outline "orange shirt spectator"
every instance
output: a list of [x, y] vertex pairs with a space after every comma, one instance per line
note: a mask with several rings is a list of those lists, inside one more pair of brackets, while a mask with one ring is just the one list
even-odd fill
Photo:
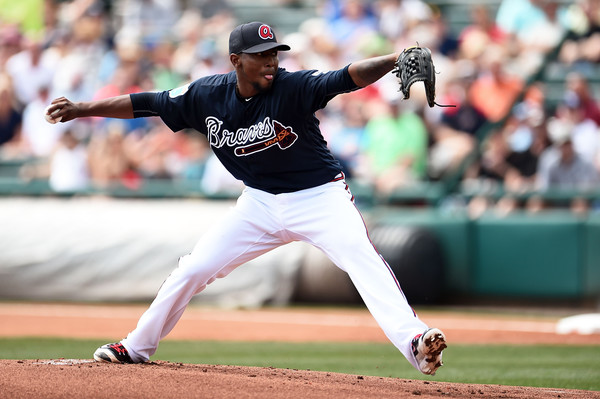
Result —
[[519, 77], [508, 74], [504, 69], [502, 56], [493, 49], [487, 57], [487, 69], [474, 81], [469, 90], [468, 96], [471, 103], [491, 122], [495, 122], [500, 120], [509, 113], [514, 103], [524, 86], [523, 80]]

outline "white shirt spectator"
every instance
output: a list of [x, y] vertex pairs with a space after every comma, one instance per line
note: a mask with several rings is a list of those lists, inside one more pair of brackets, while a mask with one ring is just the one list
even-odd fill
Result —
[[49, 182], [50, 186], [54, 191], [61, 192], [79, 191], [87, 188], [89, 184], [89, 175], [87, 155], [87, 151], [85, 147], [77, 142], [70, 134], [66, 133], [61, 141], [65, 144], [59, 147], [54, 154], [51, 161]]
[[9, 58], [6, 63], [6, 70], [12, 79], [18, 101], [24, 105], [32, 101], [36, 98], [41, 87], [47, 86], [52, 83], [58, 60], [58, 55], [53, 51], [43, 51], [38, 43], [29, 44], [29, 48], [14, 55]]
[[572, 134], [572, 138], [575, 151], [587, 162], [594, 164], [596, 165], [600, 147], [600, 131], [595, 122], [590, 119], [585, 119], [573, 127]]
[[50, 104], [46, 97], [38, 97], [26, 106], [23, 113], [22, 130], [22, 135], [32, 155], [39, 157], [47, 157], [51, 155], [63, 133], [71, 122], [50, 124], [45, 120], [44, 116], [45, 108]]

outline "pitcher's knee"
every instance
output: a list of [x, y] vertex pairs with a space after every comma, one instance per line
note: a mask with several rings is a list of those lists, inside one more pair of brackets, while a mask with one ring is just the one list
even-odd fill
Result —
[[194, 262], [187, 256], [180, 258], [178, 266], [173, 272], [171, 277], [180, 280], [180, 281], [193, 284], [197, 286], [203, 286], [207, 285], [214, 275], [214, 271], [206, 265]]
[[230, 263], [226, 266], [212, 262], [206, 262], [206, 258], [203, 257], [199, 259], [191, 254], [189, 254], [180, 258], [178, 266], [174, 273], [177, 273], [177, 278], [191, 282], [199, 286], [205, 286], [213, 282], [218, 278], [222, 278], [226, 276], [238, 266]]

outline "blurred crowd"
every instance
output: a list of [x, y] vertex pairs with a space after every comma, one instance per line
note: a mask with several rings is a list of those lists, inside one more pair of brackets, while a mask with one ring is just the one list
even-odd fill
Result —
[[[600, 0], [500, 0], [496, 2], [468, 3], [469, 22], [456, 33], [442, 9], [433, 1], [411, 0], [297, 0], [274, 0], [265, 3], [289, 13], [297, 7], [315, 7], [315, 17], [301, 22], [295, 31], [287, 31], [274, 20], [264, 20], [273, 26], [279, 40], [291, 46], [293, 51], [280, 53], [280, 66], [290, 70], [308, 69], [335, 70], [356, 60], [400, 50], [417, 44], [431, 48], [436, 68], [438, 103], [458, 105], [454, 108], [428, 108], [422, 84], [413, 84], [410, 100], [401, 100], [396, 76], [389, 74], [366, 89], [336, 97], [319, 115], [322, 131], [333, 153], [340, 159], [349, 178], [370, 185], [382, 196], [426, 182], [440, 182], [459, 174], [463, 188], [476, 193], [467, 205], [474, 215], [491, 208], [509, 211], [522, 206], [534, 211], [547, 205], [535, 194], [522, 201], [522, 193], [538, 193], [556, 189], [580, 191], [600, 189], [600, 110], [593, 83], [600, 84]], [[169, 90], [205, 75], [231, 71], [227, 52], [229, 32], [238, 24], [235, 0], [22, 0], [44, 11], [38, 25], [13, 22], [0, 11], [0, 160], [32, 160], [21, 173], [23, 179], [47, 178], [56, 192], [120, 185], [135, 189], [146, 179], [172, 179], [194, 183], [207, 193], [239, 192], [241, 187], [214, 158], [203, 135], [188, 130], [174, 134], [157, 118], [126, 120], [94, 118], [50, 125], [43, 118], [44, 109], [54, 97], [64, 96], [76, 102], [142, 91]], [[543, 83], [530, 84], [530, 78], [545, 66], [546, 55], [557, 50], [554, 60], [565, 70], [559, 101], [550, 105]], [[582, 196], [568, 204], [578, 211], [595, 205]], [[500, 199], [484, 195], [500, 186], [505, 194]]]

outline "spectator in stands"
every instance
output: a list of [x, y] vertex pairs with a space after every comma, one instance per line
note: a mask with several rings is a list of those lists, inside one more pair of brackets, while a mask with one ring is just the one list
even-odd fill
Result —
[[477, 171], [471, 170], [469, 174], [469, 178], [489, 179], [498, 183], [507, 191], [522, 193], [532, 191], [537, 169], [538, 159], [548, 145], [545, 124], [545, 115], [542, 104], [530, 98], [527, 98], [514, 107], [506, 123], [493, 131], [484, 140], [483, 152], [477, 166]]
[[[140, 65], [136, 57], [130, 60], [120, 63], [114, 73], [109, 83], [99, 88], [93, 97], [94, 100], [102, 99], [124, 94], [129, 94], [143, 91], [140, 83], [142, 78], [140, 69]], [[145, 130], [148, 126], [148, 121], [130, 120], [125, 121], [126, 128], [126, 132], [130, 133], [139, 129]], [[102, 123], [103, 118], [96, 118]]]
[[532, 0], [532, 3], [542, 10], [545, 17], [527, 29], [524, 36], [520, 41], [521, 47], [519, 53], [516, 57], [516, 66], [522, 73], [525, 78], [536, 72], [541, 66], [547, 53], [553, 50], [559, 45], [565, 34], [564, 10], [558, 1], [538, 0]]
[[548, 132], [553, 144], [543, 153], [538, 167], [537, 180], [537, 188], [542, 192], [550, 190], [573, 190], [571, 205], [576, 210], [581, 210], [585, 202], [580, 194], [586, 191], [600, 188], [600, 175], [597, 169], [575, 151], [573, 143], [573, 124], [555, 118], [548, 121]]
[[392, 41], [400, 37], [415, 26], [421, 21], [432, 19], [432, 11], [429, 5], [421, 0], [382, 0], [375, 2], [375, 10], [378, 20], [379, 32]]
[[0, 21], [0, 71], [5, 71], [5, 66], [8, 59], [22, 50], [22, 35], [18, 27], [14, 25], [9, 24], [5, 25]]
[[442, 104], [452, 104], [457, 106], [454, 108], [445, 108], [441, 116], [440, 124], [457, 131], [464, 132], [471, 136], [475, 136], [478, 131], [487, 121], [486, 117], [472, 104], [468, 95], [470, 86], [473, 82], [473, 76], [468, 62], [460, 66], [467, 69], [460, 72], [461, 75], [449, 81], [445, 91], [442, 95], [443, 100]]
[[173, 57], [176, 47], [175, 43], [169, 41], [165, 41], [158, 44], [152, 49], [150, 51], [150, 60], [151, 65], [149, 73], [149, 79], [151, 79], [151, 85], [153, 90], [167, 90], [182, 85], [188, 77], [177, 72], [171, 67], [173, 61]]
[[524, 82], [522, 78], [507, 71], [505, 64], [507, 57], [502, 47], [495, 45], [487, 47], [483, 55], [480, 75], [478, 76], [470, 87], [468, 92], [469, 100], [490, 122], [497, 122], [508, 115], [514, 102], [517, 98], [524, 86]]
[[145, 53], [145, 49], [140, 42], [140, 37], [136, 36], [127, 30], [122, 30], [114, 37], [113, 47], [103, 52], [96, 76], [95, 89], [112, 84], [112, 81], [119, 70], [132, 65], [137, 65], [141, 73], [141, 67]]
[[457, 171], [463, 161], [474, 148], [476, 141], [475, 137], [464, 131], [455, 129], [445, 123], [442, 123], [437, 126], [435, 126], [431, 134], [431, 144], [429, 148], [429, 164], [428, 173], [430, 178], [434, 180], [439, 180], [444, 178]]
[[191, 71], [190, 79], [194, 80], [204, 76], [221, 73], [225, 73], [229, 71], [228, 66], [219, 61], [219, 57], [217, 55], [219, 50], [215, 41], [211, 39], [204, 39], [199, 43], [196, 51], [197, 61]]
[[227, 7], [220, 9], [205, 9], [189, 8], [184, 10], [173, 29], [173, 39], [176, 44], [170, 62], [170, 67], [174, 73], [182, 76], [183, 80], [187, 81], [214, 73], [222, 73], [230, 71], [230, 66], [222, 61], [221, 57], [215, 55], [226, 51], [219, 38], [227, 35], [230, 30], [236, 25]]
[[439, 120], [428, 128], [431, 132], [430, 147], [429, 177], [436, 179], [443, 178], [456, 171], [463, 161], [473, 150], [479, 141], [476, 135], [478, 131], [487, 121], [486, 117], [472, 104], [467, 94], [473, 79], [472, 72], [469, 72], [469, 63], [463, 63], [462, 75], [450, 80], [443, 94], [445, 104], [456, 104], [456, 108], [444, 108]]
[[69, 31], [65, 31], [60, 34], [55, 35], [54, 40], [49, 44], [51, 49], [60, 55], [57, 62], [56, 71], [53, 76], [51, 85], [52, 89], [52, 97], [61, 96], [68, 96], [76, 101], [86, 98], [90, 98], [96, 89], [97, 77], [94, 73], [98, 59], [94, 57], [90, 57], [88, 53], [80, 49], [73, 34]]
[[195, 132], [190, 132], [185, 135], [187, 143], [182, 167], [179, 176], [183, 180], [189, 182], [195, 182], [199, 184], [203, 177], [207, 160], [210, 155], [210, 148], [206, 137]]
[[574, 93], [577, 97], [579, 101], [579, 106], [583, 111], [583, 118], [592, 120], [600, 127], [600, 107], [590, 88], [590, 83], [588, 79], [586, 79], [584, 75], [574, 71], [567, 74], [565, 81], [566, 84], [565, 91]]
[[122, 184], [127, 187], [134, 189], [139, 187], [141, 178], [132, 166], [132, 162], [125, 148], [125, 125], [116, 120], [106, 126], [105, 134], [96, 134], [92, 135], [88, 148], [88, 154], [90, 175], [93, 185], [102, 188], [113, 186], [117, 184]]
[[47, 123], [43, 116], [45, 109], [49, 102], [49, 90], [48, 86], [39, 86], [36, 98], [27, 104], [23, 112], [22, 132], [21, 139], [22, 140], [21, 147], [26, 155], [41, 158], [48, 158], [52, 154], [64, 131], [68, 129], [72, 122], [51, 124]]
[[114, 73], [109, 83], [103, 86], [95, 93], [94, 98], [95, 100], [102, 99], [122, 94], [129, 94], [141, 91], [139, 83], [141, 70], [137, 59], [133, 59], [119, 64]]
[[[329, 33], [329, 27], [327, 21], [323, 18], [314, 18], [303, 22], [299, 28], [299, 33], [307, 38], [308, 44], [304, 45], [305, 50], [301, 56], [301, 62], [298, 64], [306, 66], [310, 65], [314, 68], [320, 70], [330, 70], [335, 67], [333, 66], [342, 62], [339, 60], [341, 52], [336, 43]], [[285, 62], [284, 58], [281, 63]]]
[[22, 117], [22, 113], [17, 107], [17, 102], [10, 77], [5, 73], [0, 73], [0, 156], [4, 158], [12, 158], [14, 153], [20, 151], [16, 148], [19, 144], [21, 131]]
[[[325, 122], [323, 133], [330, 149], [334, 155], [340, 162], [347, 178], [351, 179], [360, 173], [361, 153], [363, 149], [363, 143], [365, 139], [365, 126], [367, 122], [367, 113], [366, 109], [368, 106], [363, 97], [355, 93], [351, 93], [347, 96], [334, 99], [331, 110], [319, 112]], [[371, 101], [375, 101], [374, 97]]]
[[559, 118], [572, 126], [571, 137], [573, 148], [582, 158], [600, 169], [600, 131], [598, 125], [591, 119], [586, 117], [586, 110], [583, 103], [580, 98], [575, 92], [567, 91], [564, 97], [564, 101], [559, 106], [556, 113]]
[[537, 104], [525, 101], [516, 105], [511, 116], [503, 128], [502, 133], [508, 144], [508, 151], [505, 160], [507, 166], [503, 178], [503, 185], [506, 191], [520, 193], [533, 191], [537, 169], [538, 159], [546, 146], [546, 138], [543, 124], [545, 115], [542, 108]]
[[232, 7], [227, 0], [190, 0], [186, 3], [189, 5], [200, 10], [202, 15], [204, 19], [211, 21], [212, 20], [217, 20], [221, 21], [222, 17], [228, 18], [229, 15], [233, 12]]
[[50, 85], [57, 68], [58, 56], [55, 52], [45, 52], [40, 39], [27, 39], [24, 50], [10, 57], [6, 62], [6, 72], [11, 76], [17, 98], [22, 107], [37, 99], [40, 89], [51, 89]]
[[594, 64], [600, 61], [600, 0], [576, 0], [569, 10], [568, 21], [568, 31], [558, 56], [558, 60], [569, 65], [574, 65], [583, 70], [589, 70], [590, 64]]
[[500, 28], [506, 32], [509, 38], [510, 58], [505, 61], [510, 61], [514, 73], [519, 73], [522, 78], [526, 78], [538, 69], [542, 64], [544, 55], [559, 44], [564, 34], [565, 27], [564, 16], [565, 10], [558, 2], [543, 0], [502, 0], [496, 16], [496, 22]]
[[507, 34], [515, 37], [518, 39], [525, 36], [530, 27], [546, 20], [543, 10], [537, 7], [538, 0], [502, 0], [496, 14], [496, 25]]
[[59, 58], [52, 83], [52, 97], [64, 95], [74, 95], [73, 99], [91, 98], [98, 88], [106, 83], [115, 67], [106, 68], [104, 59], [113, 56], [108, 43], [114, 42], [113, 32], [110, 28], [108, 16], [104, 11], [100, 1], [77, 0], [65, 2], [59, 2], [57, 14], [59, 18], [58, 24], [61, 28], [52, 33], [46, 40], [50, 50], [59, 55]]
[[201, 48], [203, 37], [202, 30], [198, 28], [202, 25], [202, 15], [196, 10], [192, 10], [188, 9], [183, 12], [181, 17], [177, 22], [174, 28], [177, 44], [171, 56], [170, 67], [174, 72], [183, 77], [187, 82], [190, 78], [198, 60], [198, 55]]
[[368, 7], [367, 3], [360, 0], [339, 0], [339, 13], [329, 21], [329, 33], [337, 45], [340, 49], [342, 56], [342, 61], [348, 61], [357, 57], [356, 50], [357, 45], [376, 34], [377, 30], [377, 20]]
[[459, 46], [460, 56], [470, 60], [475, 60], [481, 55], [489, 44], [504, 44], [507, 39], [507, 35], [496, 23], [491, 15], [489, 6], [484, 4], [476, 4], [470, 7], [470, 15], [471, 23], [462, 29], [458, 38]]
[[493, 130], [484, 140], [481, 145], [481, 154], [474, 165], [472, 165], [466, 178], [474, 185], [479, 186], [487, 186], [491, 188], [490, 192], [494, 190], [500, 185], [503, 180], [505, 172], [508, 167], [506, 163], [506, 158], [509, 152], [508, 144], [499, 130]]
[[[436, 12], [429, 21], [435, 36], [436, 40], [433, 42], [435, 50], [444, 56], [453, 60], [457, 60], [459, 49], [459, 41], [458, 36], [454, 33], [446, 16], [439, 12]], [[427, 29], [427, 25], [423, 28]]]
[[141, 135], [135, 135], [129, 134], [125, 140], [126, 150], [133, 165], [142, 178], [149, 179], [170, 179], [179, 172], [180, 164], [176, 151], [176, 143], [179, 139], [180, 135], [174, 135], [164, 124], [157, 124], [145, 134]]
[[[497, 215], [506, 216], [524, 205], [531, 210], [536, 203], [537, 197], [522, 204], [517, 194], [527, 194], [534, 191], [538, 168], [538, 160], [547, 146], [547, 140], [544, 122], [545, 116], [541, 104], [531, 100], [526, 100], [516, 105], [506, 123], [500, 128], [494, 131], [486, 138], [482, 157], [476, 165], [467, 174], [464, 187], [468, 189], [475, 188], [476, 195], [469, 204], [469, 212], [472, 217], [477, 217], [483, 212], [489, 209], [493, 209]], [[496, 195], [498, 189], [504, 191], [496, 203], [485, 195]]]
[[[458, 104], [459, 108], [429, 109], [422, 100], [418, 89], [405, 104], [416, 109], [394, 115], [398, 95], [395, 76], [389, 74], [372, 87], [380, 92], [374, 97], [352, 98], [352, 104], [339, 105], [339, 117], [333, 103], [321, 117], [323, 131], [333, 151], [361, 175], [366, 164], [355, 161], [382, 149], [397, 156], [388, 164], [403, 171], [395, 176], [405, 176], [395, 186], [413, 180], [442, 178], [455, 168], [478, 143], [475, 133], [485, 122], [499, 122], [509, 114], [523, 87], [525, 68], [514, 73], [515, 60], [539, 44], [534, 40], [554, 38], [558, 12], [539, 0], [502, 0], [496, 20], [489, 13], [489, 5], [472, 6], [471, 23], [461, 34], [461, 51], [449, 50], [444, 42], [444, 16], [423, 0], [328, 0], [319, 4], [332, 11], [303, 22], [293, 34], [299, 45], [287, 64], [285, 55], [280, 65], [291, 69], [309, 66], [326, 71], [343, 64], [352, 53], [370, 51], [360, 57], [370, 56], [387, 47], [400, 48], [418, 43], [432, 48], [438, 74], [437, 94], [445, 103]], [[99, 1], [78, 0], [57, 3], [58, 26], [68, 28], [65, 32], [54, 30], [40, 43], [49, 43], [50, 51], [41, 49], [41, 58], [57, 61], [49, 84], [53, 97], [64, 95], [73, 99], [91, 97], [100, 88], [98, 96], [141, 90], [167, 89], [192, 78], [225, 71], [229, 64], [210, 63], [224, 49], [220, 39], [237, 24], [231, 7], [219, 0], [188, 0], [186, 10], [166, 7], [175, 0], [136, 0], [112, 9], [112, 15], [106, 13], [107, 8], [98, 8]], [[168, 147], [180, 144], [154, 137], [143, 138], [154, 128], [144, 119], [126, 121], [137, 125], [121, 126], [117, 135], [114, 126], [94, 125], [107, 131], [106, 136], [96, 135], [89, 145], [90, 171], [95, 182], [103, 184], [116, 179], [135, 187], [143, 176], [205, 176], [206, 156], [199, 145], [195, 155]], [[535, 139], [526, 152], [515, 151], [526, 143], [524, 129], [511, 119], [508, 126], [486, 141], [481, 162], [483, 174], [500, 184], [506, 180], [503, 170], [519, 169], [511, 161], [514, 154], [523, 155], [537, 146]], [[568, 79], [567, 89], [577, 94], [588, 119], [598, 122], [600, 112], [584, 81], [574, 76]], [[389, 148], [375, 142], [364, 148], [364, 128], [369, 122], [371, 136], [375, 137], [375, 127], [397, 131], [400, 123], [412, 126], [395, 135]], [[5, 57], [19, 53], [19, 31], [13, 27], [0, 32], [0, 71]], [[571, 27], [597, 27], [598, 0], [577, 0], [576, 5], [586, 12], [587, 23]], [[143, 162], [129, 154], [129, 148], [144, 145], [155, 152]], [[206, 174], [206, 187], [214, 192], [224, 181], [217, 172]], [[40, 118], [39, 111], [31, 112], [42, 129], [54, 129]], [[452, 70], [470, 70], [469, 76], [455, 79]], [[365, 116], [362, 110], [378, 108], [386, 111]], [[429, 136], [429, 147], [422, 148], [423, 129]], [[573, 141], [576, 150], [581, 146], [574, 132]], [[107, 44], [113, 42], [116, 47], [112, 51]], [[543, 27], [531, 34], [533, 26]], [[582, 145], [590, 151], [594, 146]], [[31, 48], [22, 54], [31, 54]]]
[[408, 103], [398, 102], [394, 104], [380, 100], [372, 100], [369, 105], [370, 116], [365, 128], [365, 142], [364, 146], [365, 166], [363, 173], [367, 173], [370, 181], [374, 182], [375, 189], [381, 193], [388, 194], [401, 187], [409, 187], [416, 182], [425, 180], [427, 173], [427, 148], [428, 140], [427, 131], [423, 120], [411, 107]]
[[173, 27], [181, 15], [180, 2], [176, 0], [130, 0], [122, 3], [121, 12], [121, 30], [127, 30], [140, 39], [143, 45], [151, 47], [169, 37]]
[[72, 130], [68, 129], [62, 135], [58, 145], [51, 157], [50, 166], [49, 184], [52, 189], [57, 192], [76, 192], [88, 188], [89, 182], [89, 174], [87, 152], [87, 148], [77, 138]]

